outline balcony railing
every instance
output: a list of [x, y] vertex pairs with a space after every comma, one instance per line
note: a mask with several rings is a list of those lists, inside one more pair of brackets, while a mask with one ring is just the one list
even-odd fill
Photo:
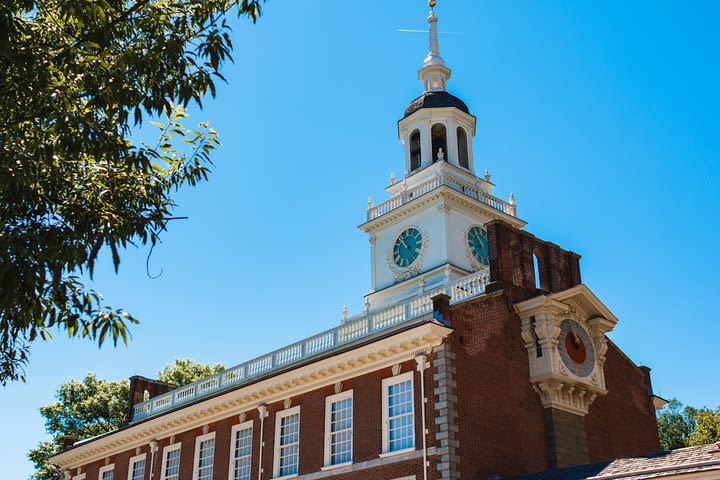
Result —
[[495, 209], [512, 216], [516, 216], [517, 207], [512, 203], [506, 202], [495, 197], [475, 186], [446, 174], [441, 173], [411, 189], [407, 190], [385, 202], [369, 208], [367, 211], [367, 220], [370, 221], [379, 217], [425, 194], [442, 186], [447, 186]]
[[465, 277], [429, 291], [421, 293], [404, 302], [354, 317], [345, 323], [326, 331], [187, 385], [135, 405], [131, 422], [135, 422], [211, 394], [249, 382], [261, 376], [308, 359], [312, 357], [388, 329], [432, 312], [432, 297], [440, 293], [445, 293], [451, 296], [451, 303], [456, 303], [484, 293], [486, 286], [489, 282], [489, 275], [485, 270]]

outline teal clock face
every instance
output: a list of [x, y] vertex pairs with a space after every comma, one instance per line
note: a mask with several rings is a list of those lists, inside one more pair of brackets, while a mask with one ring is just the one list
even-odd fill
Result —
[[403, 231], [398, 237], [394, 245], [393, 252], [393, 261], [400, 267], [408, 267], [416, 261], [422, 251], [423, 241], [422, 235], [419, 230], [413, 227], [410, 227]]
[[486, 231], [478, 226], [473, 226], [468, 232], [467, 238], [469, 251], [472, 256], [480, 265], [487, 266], [489, 265], [489, 245]]

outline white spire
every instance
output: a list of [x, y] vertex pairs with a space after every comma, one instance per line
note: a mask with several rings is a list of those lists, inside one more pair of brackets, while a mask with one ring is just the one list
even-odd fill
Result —
[[445, 62], [440, 55], [437, 26], [438, 17], [435, 15], [434, 8], [436, 4], [436, 0], [431, 0], [428, 2], [431, 9], [430, 13], [427, 19], [429, 26], [429, 49], [427, 58], [425, 59], [423, 68], [419, 71], [418, 76], [423, 83], [425, 92], [434, 91], [443, 91], [446, 87], [446, 82], [450, 77], [450, 69], [445, 66]]

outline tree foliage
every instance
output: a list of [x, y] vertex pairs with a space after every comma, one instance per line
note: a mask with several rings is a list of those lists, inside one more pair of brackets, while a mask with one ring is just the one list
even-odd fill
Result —
[[[35, 472], [31, 478], [35, 480], [57, 480], [61, 472], [47, 460], [62, 449], [67, 438], [71, 437], [77, 441], [89, 438], [109, 432], [121, 426], [127, 412], [129, 392], [129, 384], [127, 380], [113, 381], [98, 379], [95, 374], [89, 373], [81, 381], [71, 380], [60, 385], [56, 391], [56, 402], [40, 408], [40, 413], [45, 420], [46, 432], [51, 435], [51, 439], [39, 443], [37, 447], [29, 451], [28, 457], [35, 467]], [[175, 359], [173, 363], [167, 365], [158, 372], [158, 379], [182, 386], [223, 370], [224, 366], [220, 364], [204, 365], [188, 359]]]
[[201, 364], [188, 359], [176, 359], [170, 364], [166, 365], [163, 369], [158, 372], [158, 379], [165, 382], [175, 384], [180, 386], [189, 384], [198, 379], [207, 377], [216, 373], [222, 372], [225, 368], [223, 364]]
[[683, 405], [678, 399], [673, 399], [657, 413], [657, 422], [661, 446], [665, 451], [689, 446], [702, 445], [720, 441], [720, 406], [714, 411], [705, 407], [700, 409]]
[[[92, 274], [100, 249], [108, 249], [117, 272], [121, 250], [130, 245], [154, 246], [172, 218], [176, 190], [208, 179], [211, 152], [218, 144], [218, 135], [206, 123], [193, 130], [184, 126], [184, 107], [191, 103], [202, 106], [203, 96], [214, 93], [223, 63], [231, 59], [232, 45], [228, 23], [229, 13], [256, 21], [263, 0], [2, 0], [0, 6], [0, 241], [0, 384], [23, 378], [32, 342], [49, 338], [53, 329], [102, 343], [106, 340], [127, 342], [127, 326], [138, 321], [126, 311], [105, 305], [99, 293], [85, 287], [81, 277]], [[134, 141], [131, 133], [147, 118], [164, 118], [158, 142], [150, 144]]]
[[705, 408], [698, 411], [696, 418], [696, 425], [694, 430], [688, 438], [688, 445], [702, 445], [716, 442], [720, 442], [720, 405], [715, 411]]

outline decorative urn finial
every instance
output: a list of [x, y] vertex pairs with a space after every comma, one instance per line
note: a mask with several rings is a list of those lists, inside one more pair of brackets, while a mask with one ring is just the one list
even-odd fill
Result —
[[491, 176], [488, 169], [486, 169], [484, 175], [485, 180], [488, 182], [490, 182]]
[[440, 161], [444, 161], [444, 158], [445, 154], [442, 148], [440, 147], [437, 154], [437, 160]]
[[396, 183], [396, 178], [394, 172], [390, 174], [390, 184], [393, 185]]
[[367, 206], [368, 209], [371, 209], [373, 206], [373, 201], [371, 197], [368, 197]]

